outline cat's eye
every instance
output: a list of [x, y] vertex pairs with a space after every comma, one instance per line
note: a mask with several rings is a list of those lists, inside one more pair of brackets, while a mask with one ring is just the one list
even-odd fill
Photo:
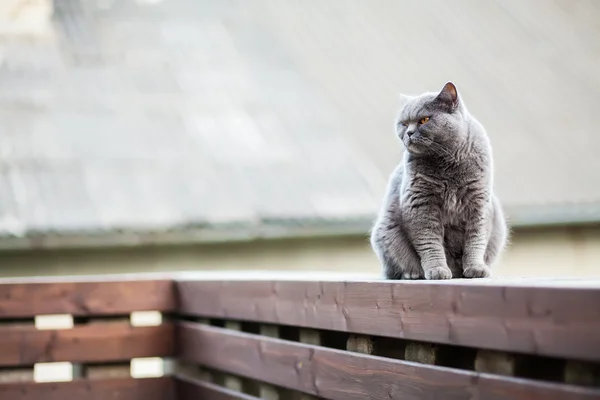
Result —
[[422, 118], [419, 122], [420, 124], [424, 124], [430, 120], [430, 117], [426, 117]]

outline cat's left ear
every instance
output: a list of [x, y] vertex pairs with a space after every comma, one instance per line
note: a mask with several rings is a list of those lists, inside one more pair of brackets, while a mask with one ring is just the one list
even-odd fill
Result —
[[411, 96], [405, 95], [401, 93], [400, 95], [399, 93], [400, 107], [404, 107], [406, 104], [411, 98]]
[[438, 95], [436, 99], [441, 102], [449, 106], [454, 111], [458, 106], [459, 101], [458, 92], [456, 86], [451, 82], [447, 82], [444, 86], [441, 91]]

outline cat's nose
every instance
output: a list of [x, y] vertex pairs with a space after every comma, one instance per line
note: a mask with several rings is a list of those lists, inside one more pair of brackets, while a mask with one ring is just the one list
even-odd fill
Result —
[[407, 131], [406, 134], [407, 134], [409, 138], [413, 135], [414, 135], [415, 131], [413, 130], [409, 130], [411, 131]]

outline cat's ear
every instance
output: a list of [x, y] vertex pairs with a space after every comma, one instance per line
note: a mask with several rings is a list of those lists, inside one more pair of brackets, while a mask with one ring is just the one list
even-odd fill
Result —
[[400, 106], [401, 108], [405, 106], [406, 104], [412, 97], [407, 95], [401, 94], [399, 94]]
[[451, 82], [447, 82], [444, 86], [441, 91], [438, 95], [436, 99], [441, 102], [450, 106], [453, 110], [457, 108], [459, 101], [458, 92], [456, 86]]

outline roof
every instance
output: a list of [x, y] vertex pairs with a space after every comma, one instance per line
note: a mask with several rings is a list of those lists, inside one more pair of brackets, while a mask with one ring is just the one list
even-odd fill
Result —
[[118, 236], [118, 242], [206, 240], [340, 232], [366, 232], [376, 212], [389, 174], [400, 159], [402, 150], [392, 131], [399, 93], [413, 94], [438, 89], [448, 80], [455, 81], [470, 110], [488, 130], [494, 149], [497, 191], [514, 225], [600, 220], [600, 136], [593, 118], [600, 108], [600, 29], [600, 5], [593, 2], [547, 3], [507, 1], [475, 2], [387, 2], [375, 4], [354, 0], [342, 2], [280, 2], [257, 0], [249, 7], [245, 2], [229, 0], [109, 1], [55, 0], [53, 23], [29, 36], [21, 32], [0, 32], [0, 233], [6, 246], [73, 245], [75, 238], [95, 238], [91, 242], [106, 243]]

